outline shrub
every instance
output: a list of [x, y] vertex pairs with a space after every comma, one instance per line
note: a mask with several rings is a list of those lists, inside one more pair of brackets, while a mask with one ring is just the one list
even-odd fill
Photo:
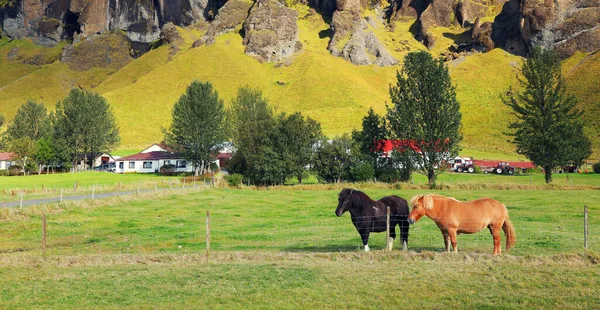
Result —
[[23, 168], [19, 165], [12, 165], [8, 170], [8, 175], [11, 176], [16, 176], [24, 173]]
[[600, 162], [596, 162], [598, 163], [593, 164], [592, 168], [593, 168], [594, 173], [599, 174], [600, 174]]
[[7, 170], [0, 170], [0, 176], [7, 176], [9, 175], [9, 171]]
[[228, 182], [229, 186], [240, 186], [242, 182], [243, 176], [244, 175], [238, 174], [229, 174], [231, 175], [226, 175], [225, 174], [224, 179]]
[[350, 172], [351, 178], [355, 181], [366, 181], [371, 180], [374, 178], [375, 172], [374, 168], [372, 164], [366, 161], [363, 161], [358, 163], [350, 168]]
[[172, 176], [175, 172], [175, 165], [171, 164], [166, 164], [159, 168], [159, 174], [163, 175]]

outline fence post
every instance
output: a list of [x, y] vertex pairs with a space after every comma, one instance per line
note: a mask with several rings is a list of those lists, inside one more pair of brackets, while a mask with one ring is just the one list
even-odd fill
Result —
[[46, 254], [46, 242], [47, 232], [46, 213], [42, 214], [42, 255], [45, 256]]
[[23, 203], [24, 189], [21, 193], [20, 202], [20, 207], [22, 210], [23, 206]]
[[64, 203], [63, 202], [63, 189], [61, 186], [60, 199], [60, 204]]
[[588, 206], [586, 205], [584, 205], [584, 250], [587, 251], [588, 247]]
[[185, 189], [185, 177], [182, 177], [182, 188]]
[[169, 185], [169, 189], [172, 190], [172, 180], [171, 178]]
[[207, 254], [210, 249], [210, 210], [207, 210], [206, 225], [206, 246]]
[[391, 251], [393, 246], [390, 235], [390, 208], [391, 207], [387, 206], [387, 210], [386, 227], [386, 250]]
[[156, 181], [155, 184], [155, 192], [158, 192], [157, 183]]
[[93, 185], [92, 192], [91, 200], [94, 200], [95, 192], [95, 185]]
[[138, 181], [137, 192], [138, 196], [140, 193], [140, 181]]

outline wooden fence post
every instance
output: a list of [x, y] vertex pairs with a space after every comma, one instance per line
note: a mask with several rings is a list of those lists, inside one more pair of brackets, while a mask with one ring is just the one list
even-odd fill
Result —
[[584, 250], [587, 251], [588, 247], [588, 206], [586, 205], [584, 205]]
[[391, 251], [393, 246], [390, 235], [390, 208], [391, 207], [387, 206], [387, 210], [386, 227], [386, 250]]
[[46, 213], [42, 214], [42, 253], [44, 257], [46, 254], [46, 244], [47, 230], [46, 217]]
[[20, 207], [22, 210], [23, 206], [23, 203], [24, 191], [21, 192], [20, 203]]
[[60, 204], [64, 203], [63, 202], [63, 189], [61, 186], [60, 199]]
[[210, 249], [210, 210], [207, 210], [206, 227], [206, 246], [207, 254]]
[[92, 191], [91, 200], [94, 200], [95, 192], [95, 185], [93, 185]]
[[156, 181], [155, 184], [155, 192], [158, 192], [157, 183]]

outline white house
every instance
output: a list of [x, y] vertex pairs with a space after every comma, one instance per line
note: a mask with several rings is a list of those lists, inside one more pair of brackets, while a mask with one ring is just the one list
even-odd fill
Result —
[[170, 164], [175, 166], [175, 172], [177, 173], [194, 171], [193, 165], [189, 163], [178, 154], [174, 152], [163, 144], [154, 144], [139, 153], [132, 155], [123, 157], [115, 160], [116, 167], [115, 172], [118, 173], [126, 173], [130, 172], [141, 173], [157, 173], [162, 166]]
[[11, 153], [0, 153], [0, 170], [7, 170], [10, 166], [14, 164], [14, 161], [11, 159], [13, 158], [15, 154]]

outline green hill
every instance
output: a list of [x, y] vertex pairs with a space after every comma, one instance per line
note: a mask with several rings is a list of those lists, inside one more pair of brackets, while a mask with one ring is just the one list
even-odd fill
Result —
[[[228, 105], [240, 86], [247, 85], [260, 88], [277, 111], [286, 112], [299, 111], [320, 121], [326, 135], [333, 136], [357, 128], [370, 106], [380, 113], [385, 113], [385, 104], [389, 101], [388, 88], [400, 67], [358, 66], [330, 54], [326, 48], [330, 38], [326, 34], [330, 26], [317, 14], [298, 21], [303, 49], [290, 60], [280, 64], [261, 63], [244, 53], [244, 47], [238, 30], [217, 37], [214, 45], [191, 48], [191, 44], [205, 33], [201, 27], [179, 29], [182, 40], [175, 54], [170, 46], [163, 46], [153, 50], [118, 70], [99, 68], [81, 72], [71, 70], [64, 64], [57, 61], [61, 46], [48, 50], [23, 41], [0, 41], [0, 100], [2, 111], [8, 119], [13, 117], [18, 107], [30, 98], [42, 102], [50, 109], [73, 87], [77, 86], [94, 90], [106, 97], [113, 107], [121, 129], [122, 145], [125, 149], [140, 148], [162, 139], [161, 127], [168, 127], [172, 105], [194, 79], [211, 82]], [[495, 153], [512, 154], [514, 149], [503, 134], [510, 118], [507, 108], [502, 105], [500, 96], [511, 85], [516, 85], [516, 77], [521, 59], [499, 49], [483, 54], [477, 54], [448, 62], [459, 99], [463, 115], [464, 148]], [[600, 63], [599, 55], [591, 56], [577, 54], [565, 62], [566, 78], [577, 82], [572, 88], [586, 109], [596, 155], [600, 149], [600, 137], [597, 130], [600, 117], [597, 79]], [[410, 22], [398, 22], [392, 32], [380, 24], [371, 29], [399, 61], [410, 50], [426, 49], [409, 31]], [[432, 53], [438, 54], [455, 41], [449, 38], [464, 37], [463, 29], [436, 28], [434, 32], [440, 34]], [[24, 55], [49, 54], [46, 58], [50, 64], [32, 65], [9, 59], [8, 54], [16, 48]], [[304, 17], [306, 8], [301, 6], [299, 15]], [[590, 82], [584, 85], [580, 83], [581, 78]]]

